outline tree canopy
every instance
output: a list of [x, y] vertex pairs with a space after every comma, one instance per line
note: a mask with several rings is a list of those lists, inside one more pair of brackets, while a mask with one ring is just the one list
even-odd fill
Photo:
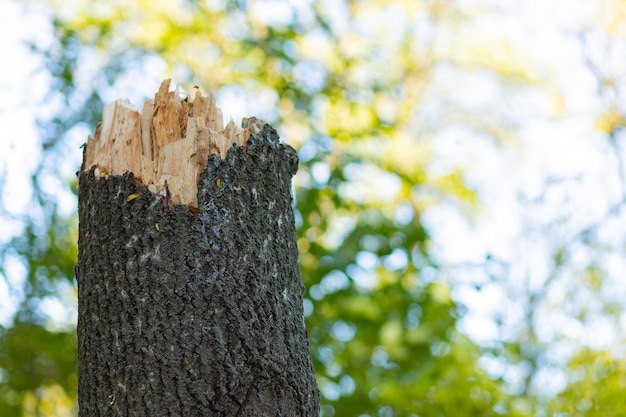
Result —
[[[96, 128], [104, 102], [127, 97], [139, 105], [166, 76], [190, 93], [195, 87], [216, 92], [220, 106], [237, 117], [254, 115], [271, 123], [299, 153], [300, 169], [294, 180], [300, 262], [306, 287], [305, 312], [325, 416], [361, 416], [620, 415], [626, 411], [620, 401], [624, 376], [621, 342], [624, 286], [619, 284], [623, 256], [625, 179], [622, 147], [624, 63], [614, 61], [624, 49], [624, 6], [617, 0], [559, 19], [551, 14], [556, 30], [536, 16], [528, 18], [521, 12], [541, 7], [525, 2], [405, 0], [267, 1], [257, 0], [95, 1], [44, 0], [24, 2], [27, 10], [48, 16], [47, 36], [34, 38], [28, 46], [39, 59], [49, 87], [40, 115], [38, 164], [31, 174], [32, 210], [15, 214], [2, 205], [1, 218], [16, 225], [16, 232], [0, 244], [0, 273], [18, 303], [9, 325], [0, 327], [0, 416], [67, 416], [76, 414], [75, 328], [46, 314], [46, 303], [60, 301], [71, 311], [75, 302], [76, 214], [62, 209], [75, 195], [81, 143]], [[558, 170], [555, 160], [537, 161], [533, 149], [556, 146], [558, 156], [585, 148], [584, 169]], [[593, 343], [599, 325], [609, 329], [613, 343]], [[555, 48], [564, 48], [572, 69], [554, 63]], [[539, 47], [547, 35], [561, 39], [556, 46]], [[588, 106], [576, 93], [589, 93], [597, 106]], [[494, 193], [493, 183], [508, 192]]]

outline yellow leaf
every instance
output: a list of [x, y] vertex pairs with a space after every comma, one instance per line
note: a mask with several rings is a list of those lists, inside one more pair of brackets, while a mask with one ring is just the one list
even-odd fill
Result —
[[596, 122], [595, 125], [596, 128], [607, 134], [612, 134], [616, 128], [622, 125], [622, 117], [618, 109], [614, 106], [613, 106], [602, 114]]
[[157, 231], [160, 231], [160, 228], [158, 223], [156, 223], [155, 226]]
[[130, 194], [127, 198], [127, 202], [131, 201], [140, 196], [140, 194], [138, 193], [132, 193], [134, 194]]
[[221, 188], [221, 180], [218, 178], [216, 182], [217, 187], [220, 188]]

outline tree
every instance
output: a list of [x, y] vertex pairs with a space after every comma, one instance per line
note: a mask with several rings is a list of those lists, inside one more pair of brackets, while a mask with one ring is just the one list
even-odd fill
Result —
[[[443, 259], [433, 219], [449, 225], [450, 213], [470, 226], [491, 222], [493, 213], [485, 210], [494, 189], [477, 190], [470, 168], [478, 154], [492, 154], [507, 170], [527, 150], [520, 137], [533, 126], [575, 121], [570, 137], [587, 130], [580, 101], [595, 103], [596, 95], [584, 89], [589, 79], [575, 62], [558, 71], [537, 61], [546, 59], [544, 39], [530, 47], [523, 42], [543, 34], [541, 23], [517, 13], [542, 2], [460, 2], [383, 0], [320, 2], [276, 2], [232, 0], [107, 3], [51, 1], [37, 2], [48, 7], [55, 40], [32, 45], [46, 61], [42, 71], [53, 80], [48, 102], [61, 104], [53, 117], [43, 114], [42, 163], [31, 179], [36, 193], [31, 210], [22, 217], [25, 233], [4, 246], [2, 265], [20, 260], [26, 269], [23, 302], [9, 329], [2, 329], [2, 342], [23, 348], [3, 350], [2, 414], [17, 414], [31, 406], [42, 412], [50, 392], [69, 401], [75, 389], [71, 365], [47, 345], [46, 340], [58, 340], [71, 352], [72, 328], [50, 328], [38, 305], [69, 287], [75, 255], [73, 218], [56, 210], [57, 196], [45, 186], [59, 177], [60, 160], [78, 152], [80, 141], [95, 129], [104, 102], [123, 95], [142, 100], [166, 72], [190, 91], [195, 84], [227, 97], [243, 96], [249, 104], [259, 100], [262, 114], [298, 150], [302, 165], [294, 180], [296, 195], [296, 220], [303, 279], [309, 291], [303, 301], [325, 417], [351, 410], [368, 415], [437, 415], [446, 406], [447, 414], [468, 415], [468, 397], [484, 414], [492, 412], [530, 414], [547, 412], [545, 375], [561, 377], [568, 361], [575, 365], [577, 345], [562, 325], [554, 333], [537, 331], [545, 324], [578, 322], [591, 335], [599, 318], [621, 316], [620, 274], [612, 271], [623, 245], [606, 239], [623, 226], [622, 199], [605, 194], [615, 205], [606, 219], [591, 219], [581, 207], [592, 198], [588, 188], [578, 186], [576, 204], [564, 203], [556, 213], [541, 202], [562, 198], [566, 181], [547, 176], [545, 191], [526, 193], [511, 181], [506, 187], [520, 197], [518, 211], [502, 210], [503, 215], [520, 217], [520, 234], [511, 240], [532, 247], [455, 264]], [[606, 168], [620, 159], [620, 136], [623, 130], [621, 66], [610, 58], [623, 55], [623, 8], [619, 0], [600, 2], [573, 2], [567, 13], [552, 13], [574, 25], [556, 30], [571, 41], [583, 26], [589, 30], [595, 70], [602, 101], [598, 126], [614, 153], [601, 156]], [[488, 340], [469, 340], [463, 332], [467, 312], [461, 294], [502, 298], [502, 308], [493, 317], [496, 336]], [[570, 409], [578, 391], [566, 391], [558, 410]], [[603, 6], [583, 16], [573, 12], [578, 3]], [[585, 97], [578, 102], [563, 90], [567, 80]], [[569, 382], [575, 387], [582, 368], [570, 367]], [[439, 145], [453, 141], [455, 152], [441, 154]], [[424, 401], [414, 402], [400, 391], [410, 392]], [[563, 43], [572, 55], [581, 46]], [[591, 262], [581, 262], [580, 253], [586, 253]], [[570, 155], [571, 148], [563, 147], [560, 155]]]
[[78, 335], [79, 416], [117, 415], [272, 416], [311, 416], [319, 414], [319, 397], [310, 356], [302, 308], [303, 284], [300, 277], [290, 183], [299, 163], [294, 149], [279, 142], [277, 134], [268, 124], [249, 121], [242, 131], [231, 122], [225, 128], [213, 98], [197, 93], [193, 100], [180, 100], [177, 91], [168, 92], [168, 80], [140, 114], [119, 100], [106, 107], [98, 133], [86, 144], [84, 164], [79, 177]]

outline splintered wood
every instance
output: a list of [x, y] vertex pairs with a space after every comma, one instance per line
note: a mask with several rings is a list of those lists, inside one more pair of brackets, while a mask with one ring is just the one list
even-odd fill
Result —
[[165, 194], [168, 188], [173, 204], [184, 204], [197, 207], [197, 183], [202, 172], [206, 168], [209, 154], [215, 154], [223, 159], [233, 145], [246, 146], [250, 135], [259, 132], [265, 123], [253, 117], [242, 121], [242, 127], [237, 127], [232, 120], [224, 126], [222, 112], [216, 105], [214, 94], [204, 96], [197, 90], [193, 99], [181, 99], [178, 91], [169, 91], [171, 80], [164, 80], [153, 99], [147, 100], [140, 113], [128, 100], [118, 100], [105, 106], [102, 120], [97, 129], [94, 138], [89, 137], [84, 150], [82, 170], [87, 171], [96, 165], [95, 176], [121, 175], [129, 171], [155, 194]]

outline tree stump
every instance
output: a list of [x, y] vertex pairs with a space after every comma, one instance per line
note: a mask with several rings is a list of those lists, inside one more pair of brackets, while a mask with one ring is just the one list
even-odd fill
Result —
[[140, 113], [124, 100], [107, 105], [96, 134], [85, 146], [83, 166], [79, 176], [79, 252], [76, 273], [78, 284], [78, 351], [79, 417], [118, 416], [319, 416], [319, 399], [303, 316], [302, 298], [305, 288], [301, 280], [290, 182], [298, 167], [296, 150], [281, 142], [274, 128], [255, 119], [245, 119], [241, 128], [223, 122], [212, 95], [205, 97], [197, 92], [193, 101], [179, 98], [178, 92], [170, 92], [168, 79]]

